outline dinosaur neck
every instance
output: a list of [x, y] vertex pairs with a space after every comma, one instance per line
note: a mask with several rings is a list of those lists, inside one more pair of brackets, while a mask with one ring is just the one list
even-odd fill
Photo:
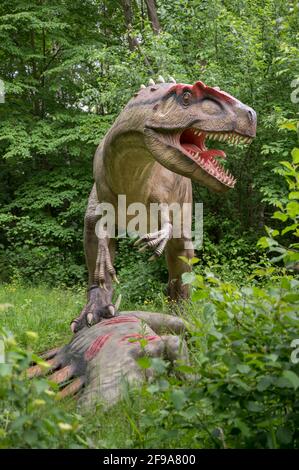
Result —
[[142, 191], [150, 177], [152, 173], [153, 168], [156, 163], [153, 157], [147, 148], [144, 141], [144, 136], [142, 132], [134, 131], [127, 131], [129, 132], [119, 134], [115, 137], [111, 136], [105, 144], [103, 154], [103, 160], [106, 179], [109, 186], [115, 194], [126, 194], [127, 196], [139, 194], [140, 202], [143, 200]]

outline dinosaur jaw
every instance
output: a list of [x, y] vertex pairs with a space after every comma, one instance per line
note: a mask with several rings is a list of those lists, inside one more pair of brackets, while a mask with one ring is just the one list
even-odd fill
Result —
[[220, 142], [225, 142], [233, 144], [249, 144], [253, 140], [249, 137], [243, 136], [233, 131], [229, 132], [216, 132], [202, 131], [195, 128], [188, 128], [181, 133], [179, 139], [179, 148], [181, 152], [196, 163], [202, 169], [211, 176], [227, 187], [232, 188], [235, 186], [236, 180], [221, 164], [216, 158], [225, 159], [226, 155], [223, 150], [207, 148], [206, 144], [207, 140], [216, 140]]
[[[226, 155], [224, 151], [219, 149], [207, 148], [207, 141], [212, 140], [234, 145], [243, 144], [250, 144], [252, 137], [242, 135], [234, 131], [214, 131], [200, 130], [194, 127], [191, 127], [179, 132], [163, 132], [152, 131], [153, 135], [159, 141], [171, 149], [171, 147], [180, 153], [176, 155], [183, 155], [188, 158], [183, 161], [180, 156], [180, 165], [175, 154], [165, 162], [163, 158], [158, 158], [159, 162], [171, 170], [182, 174], [200, 182], [205, 182], [208, 187], [219, 192], [225, 191], [234, 187], [236, 183], [236, 179], [222, 165], [218, 159], [225, 159]], [[191, 164], [186, 171], [180, 169], [184, 166], [184, 161]], [[157, 158], [158, 152], [155, 152]]]

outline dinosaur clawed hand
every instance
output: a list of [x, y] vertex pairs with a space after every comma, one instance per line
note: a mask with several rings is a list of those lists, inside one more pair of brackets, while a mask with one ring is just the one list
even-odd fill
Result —
[[158, 231], [146, 234], [139, 238], [134, 244], [134, 246], [139, 246], [139, 252], [142, 252], [149, 248], [149, 249], [153, 249], [154, 253], [150, 258], [151, 261], [161, 256], [165, 248], [167, 243], [172, 237], [173, 229], [172, 225], [168, 222], [163, 224], [162, 229]]

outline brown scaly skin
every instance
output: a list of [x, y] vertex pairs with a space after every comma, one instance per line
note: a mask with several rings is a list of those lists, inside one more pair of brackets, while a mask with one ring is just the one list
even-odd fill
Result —
[[[184, 362], [188, 361], [187, 349], [185, 343], [178, 335], [184, 332], [184, 323], [180, 318], [159, 313], [145, 312], [138, 311], [134, 312], [128, 311], [120, 314], [110, 319], [103, 320], [89, 328], [85, 327], [78, 332], [67, 346], [50, 351], [44, 357], [50, 365], [49, 374], [49, 379], [61, 385], [59, 394], [61, 398], [78, 394], [79, 398], [79, 404], [86, 408], [93, 406], [96, 402], [101, 401], [107, 406], [113, 404], [119, 400], [125, 387], [140, 384], [153, 376], [152, 368], [143, 370], [135, 360], [145, 355], [149, 357], [162, 357], [174, 364], [178, 359]], [[38, 366], [33, 366], [28, 371], [28, 377], [43, 375], [43, 370]], [[146, 347], [142, 348], [139, 340], [143, 338], [147, 340]]]
[[[84, 310], [83, 323], [93, 316], [91, 311], [111, 303], [112, 293], [112, 279], [116, 280], [113, 265], [115, 246], [115, 240], [107, 238], [99, 241], [94, 230], [99, 217], [94, 211], [99, 202], [108, 202], [114, 206], [117, 220], [117, 198], [119, 194], [126, 195], [127, 206], [135, 202], [143, 203], [148, 209], [151, 203], [179, 204], [192, 203], [192, 193], [191, 180], [197, 182], [215, 192], [224, 192], [234, 187], [235, 181], [232, 175], [226, 172], [216, 158], [225, 158], [225, 153], [217, 149], [206, 148], [208, 139], [228, 142], [234, 144], [249, 144], [256, 134], [256, 116], [255, 111], [218, 88], [209, 87], [198, 81], [194, 85], [178, 84], [173, 82], [155, 84], [151, 79], [149, 87], [143, 87], [129, 102], [110, 129], [97, 149], [94, 159], [94, 185], [90, 195], [85, 218], [84, 240], [86, 260], [89, 272], [89, 286], [95, 284], [99, 285], [97, 305]], [[155, 256], [160, 256], [165, 249], [169, 275], [168, 289], [170, 298], [175, 300], [188, 297], [188, 287], [182, 285], [181, 276], [189, 267], [179, 257], [193, 258], [193, 248], [185, 244], [191, 237], [191, 220], [181, 239], [172, 238], [172, 221], [171, 216], [160, 220], [160, 231], [154, 234], [148, 234], [142, 238], [143, 247], [153, 247]], [[79, 326], [73, 323], [72, 330], [77, 331]], [[126, 224], [134, 217], [127, 215]]]

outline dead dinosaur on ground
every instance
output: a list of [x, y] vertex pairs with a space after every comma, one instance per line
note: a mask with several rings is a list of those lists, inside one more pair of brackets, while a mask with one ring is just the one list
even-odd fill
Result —
[[[89, 275], [88, 302], [77, 319], [72, 322], [72, 331], [76, 332], [85, 325], [94, 323], [113, 310], [112, 297], [112, 279], [116, 280], [114, 267], [115, 239], [107, 233], [96, 234], [96, 225], [100, 217], [97, 211], [98, 203], [111, 203], [115, 210], [116, 222], [122, 218], [124, 226], [118, 229], [126, 229], [128, 222], [136, 215], [118, 214], [118, 195], [125, 195], [127, 207], [132, 203], [138, 202], [144, 204], [148, 211], [151, 203], [165, 204], [168, 208], [174, 202], [182, 207], [184, 203], [192, 203], [192, 191], [191, 180], [217, 192], [224, 192], [234, 187], [236, 180], [230, 173], [223, 168], [218, 159], [225, 158], [224, 150], [208, 148], [208, 142], [227, 142], [233, 144], [249, 144], [256, 134], [256, 112], [232, 96], [216, 87], [210, 87], [199, 81], [192, 85], [177, 83], [172, 79], [166, 84], [160, 76], [159, 83], [155, 84], [152, 79], [147, 87], [143, 86], [128, 103], [105, 136], [95, 153], [94, 162], [94, 185], [90, 194], [84, 223], [84, 246]], [[194, 256], [191, 241], [191, 216], [188, 224], [182, 227], [182, 237], [173, 238], [172, 216], [170, 212], [161, 210], [158, 230], [154, 233], [146, 233], [139, 241], [146, 247], [153, 248], [155, 256], [159, 256], [165, 251], [169, 274], [168, 291], [170, 299], [188, 298], [188, 287], [182, 284], [181, 275], [189, 269], [182, 257], [190, 259]]]
[[[48, 352], [43, 357], [49, 363], [48, 378], [60, 385], [59, 398], [77, 395], [79, 399], [79, 405], [88, 409], [101, 400], [105, 406], [115, 404], [129, 385], [139, 386], [155, 374], [152, 368], [142, 369], [138, 364], [137, 360], [141, 357], [161, 357], [174, 364], [179, 360], [186, 363], [188, 357], [186, 344], [180, 335], [185, 331], [184, 322], [177, 317], [159, 313], [132, 311], [119, 313], [113, 318], [103, 320], [89, 328], [85, 327], [76, 334], [68, 345]], [[28, 376], [32, 378], [44, 374], [46, 370], [35, 364], [28, 371]], [[143, 345], [141, 340], [145, 340]]]

